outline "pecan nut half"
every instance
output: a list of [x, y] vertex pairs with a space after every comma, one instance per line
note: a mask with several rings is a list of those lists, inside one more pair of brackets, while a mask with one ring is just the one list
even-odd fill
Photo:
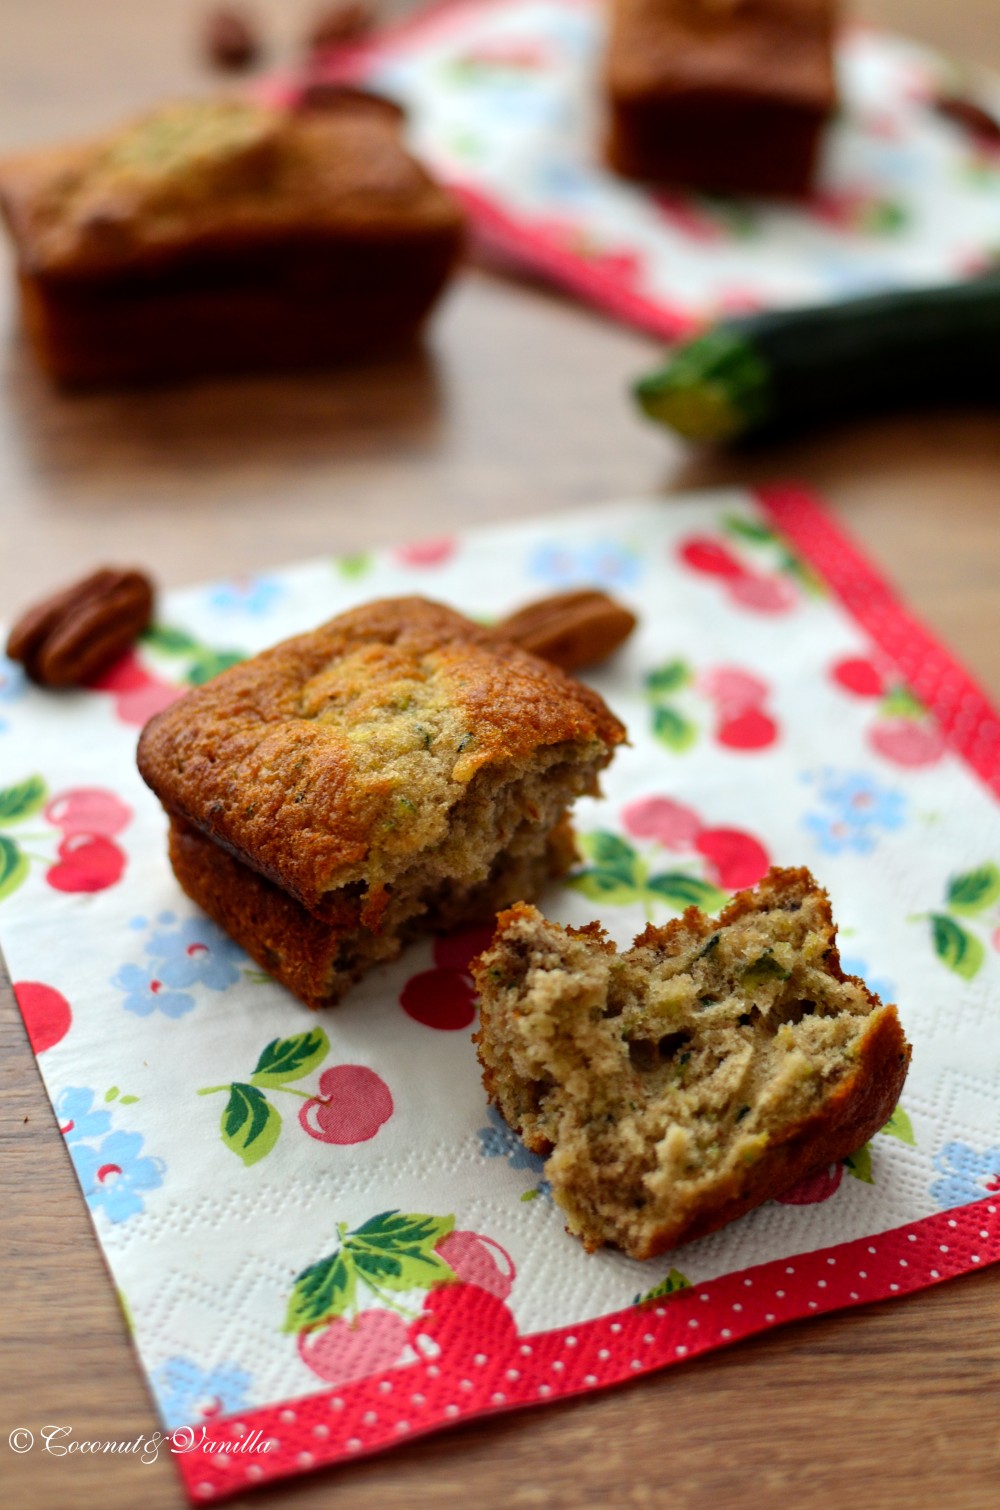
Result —
[[154, 589], [147, 575], [135, 569], [102, 568], [26, 611], [16, 622], [9, 633], [6, 652], [10, 659], [22, 663], [27, 673], [36, 683], [52, 687], [79, 686], [98, 675], [117, 660], [148, 625], [153, 615]]
[[493, 628], [496, 634], [570, 672], [596, 664], [608, 658], [629, 636], [638, 621], [629, 609], [601, 591], [588, 589], [560, 593], [533, 602], [498, 622]]

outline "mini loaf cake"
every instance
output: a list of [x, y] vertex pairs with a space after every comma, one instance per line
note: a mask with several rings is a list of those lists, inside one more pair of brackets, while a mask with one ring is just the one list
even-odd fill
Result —
[[171, 817], [170, 860], [182, 887], [266, 969], [312, 1007], [333, 1004], [371, 965], [396, 957], [406, 940], [422, 931], [444, 931], [487, 919], [516, 898], [536, 896], [551, 870], [565, 868], [573, 853], [564, 828], [567, 809], [579, 794], [597, 790], [597, 777], [625, 733], [598, 695], [563, 672], [440, 605], [413, 598], [369, 603], [228, 670], [157, 715], [142, 731], [138, 768]]
[[835, 107], [835, 87], [832, 46], [835, 0], [612, 0], [610, 37], [604, 76], [610, 116], [608, 154], [611, 165], [627, 177], [668, 181], [708, 191], [794, 196], [808, 192], [822, 129]]
[[461, 242], [461, 214], [456, 204], [408, 154], [401, 143], [399, 111], [387, 103], [346, 90], [336, 109], [290, 113], [244, 98], [168, 104], [100, 140], [30, 153], [0, 163], [0, 200], [17, 254], [24, 320], [29, 337], [53, 378], [70, 384], [319, 363], [356, 356], [413, 333], [441, 291], [456, 261]]
[[897, 1103], [911, 1055], [895, 1011], [841, 970], [828, 897], [806, 870], [771, 870], [756, 890], [738, 893], [717, 920], [691, 908], [661, 929], [651, 926], [621, 955], [596, 923], [569, 931], [547, 920], [533, 906], [517, 905], [500, 916], [492, 944], [472, 966], [482, 1002], [477, 1040], [487, 1095], [532, 1151], [548, 1156], [545, 1171], [571, 1232], [591, 1251], [608, 1243], [641, 1260], [713, 1230], [784, 1191], [808, 1171], [851, 1154], [885, 1124]]

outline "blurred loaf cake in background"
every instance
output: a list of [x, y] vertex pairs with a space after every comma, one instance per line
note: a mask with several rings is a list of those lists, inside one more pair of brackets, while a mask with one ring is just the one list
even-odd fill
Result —
[[357, 357], [414, 333], [442, 290], [461, 250], [461, 210], [402, 146], [398, 109], [358, 91], [346, 91], [320, 111], [279, 109], [251, 99], [222, 98], [166, 104], [98, 140], [24, 153], [0, 163], [0, 204], [16, 248], [24, 324], [43, 365], [60, 383], [81, 384], [318, 364]]
[[679, 184], [702, 190], [799, 197], [810, 188], [823, 127], [836, 105], [833, 52], [836, 0], [611, 0], [610, 35], [605, 64], [605, 85], [610, 118], [607, 151], [611, 165], [624, 176]]

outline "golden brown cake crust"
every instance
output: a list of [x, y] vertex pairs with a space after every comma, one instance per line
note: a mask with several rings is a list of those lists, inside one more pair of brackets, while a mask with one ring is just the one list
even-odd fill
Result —
[[[772, 870], [756, 890], [738, 894], [717, 920], [692, 908], [662, 928], [649, 927], [622, 956], [596, 923], [579, 930], [562, 930], [522, 903], [499, 915], [493, 943], [471, 966], [481, 997], [478, 1048], [486, 1092], [533, 1151], [548, 1157], [554, 1195], [588, 1250], [610, 1241], [642, 1260], [710, 1232], [786, 1190], [807, 1172], [848, 1156], [883, 1127], [898, 1102], [911, 1055], [896, 1012], [841, 969], [829, 899], [806, 870]], [[772, 993], [734, 1019], [722, 1057], [709, 1077], [721, 1088], [715, 1102], [698, 1103], [720, 1168], [660, 1158], [678, 1130], [658, 1113], [655, 1096], [671, 1096], [670, 1061], [678, 1038], [697, 1055], [699, 1017], [733, 1011], [711, 994], [697, 997], [692, 1011], [682, 1008], [681, 984], [718, 987], [698, 961], [723, 953], [722, 930], [751, 926], [769, 910], [790, 916], [808, 908], [807, 954], [812, 956], [811, 974], [790, 975], [789, 992], [830, 982], [830, 1015], [802, 1021], [781, 996], [788, 928], [773, 928], [774, 947], [756, 981]], [[676, 963], [678, 973], [661, 975], [649, 1030], [668, 1054], [667, 1079], [652, 1093], [646, 1075], [657, 1075], [655, 1043], [648, 1044], [650, 1062], [633, 1060], [629, 1036], [644, 1019], [629, 1012], [627, 991], [614, 997], [616, 971], [647, 979], [665, 959]], [[622, 1211], [593, 1197], [602, 1176], [580, 1153], [595, 1136], [606, 1169], [622, 1151]], [[738, 1062], [756, 1034], [765, 1039], [760, 1056], [771, 1055], [767, 1076], [749, 1075], [745, 1058], [732, 1087], [726, 1084], [725, 1055]], [[630, 1125], [630, 1115], [652, 1106], [658, 1142], [642, 1146], [642, 1120]], [[572, 1047], [558, 1075], [555, 1056], [562, 1031]], [[783, 1026], [758, 1028], [773, 1009]], [[582, 1090], [591, 1075], [601, 1082], [596, 1092]], [[563, 1093], [575, 1078], [573, 1096]]]
[[0, 162], [0, 197], [15, 241], [21, 270], [33, 276], [95, 278], [164, 267], [177, 258], [222, 251], [234, 256], [268, 244], [337, 238], [457, 237], [462, 216], [456, 203], [401, 146], [398, 122], [388, 112], [358, 106], [329, 112], [293, 114], [247, 99], [218, 99], [167, 104], [113, 132], [87, 142], [24, 153]]
[[603, 766], [625, 731], [595, 692], [517, 647], [501, 642], [451, 609], [417, 598], [377, 601], [342, 615], [313, 632], [290, 639], [189, 693], [146, 725], [139, 743], [139, 770], [172, 816], [186, 821], [320, 915], [329, 894], [357, 880], [369, 888], [363, 923], [377, 928], [393, 874], [448, 833], [449, 814], [481, 774], [527, 771], [541, 753], [583, 752]]

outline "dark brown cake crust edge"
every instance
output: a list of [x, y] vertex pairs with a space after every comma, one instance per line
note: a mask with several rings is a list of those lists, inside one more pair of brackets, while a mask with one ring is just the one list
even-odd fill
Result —
[[[276, 371], [332, 366], [376, 356], [414, 341], [450, 278], [461, 254], [462, 234], [457, 225], [397, 238], [331, 237], [308, 244], [276, 246], [270, 265], [256, 248], [250, 256], [234, 248], [231, 266], [241, 274], [232, 288], [219, 288], [220, 256], [180, 259], [160, 277], [49, 277], [25, 271], [20, 272], [21, 320], [37, 357], [52, 380], [63, 387], [93, 387], [129, 381], [160, 382], [211, 374]], [[321, 256], [327, 264], [320, 279], [316, 272]]]
[[882, 1006], [859, 1046], [860, 1069], [826, 1098], [820, 1111], [789, 1129], [779, 1141], [771, 1144], [742, 1180], [735, 1175], [692, 1219], [675, 1228], [663, 1227], [652, 1233], [642, 1249], [630, 1250], [630, 1256], [644, 1260], [711, 1233], [754, 1208], [780, 1196], [808, 1173], [837, 1162], [856, 1151], [885, 1125], [898, 1102], [910, 1063], [911, 1049], [903, 1033], [895, 1005]]
[[[331, 1007], [376, 963], [386, 963], [397, 957], [410, 939], [409, 932], [400, 937], [397, 948], [378, 962], [363, 961], [352, 971], [337, 966], [340, 952], [361, 927], [359, 901], [342, 899], [333, 915], [314, 916], [294, 898], [183, 821], [171, 819], [167, 851], [174, 874], [183, 891], [265, 971], [313, 1011]], [[459, 907], [460, 916], [445, 912], [419, 915], [411, 932], [433, 934], [489, 922], [497, 908], [487, 883]], [[568, 816], [564, 816], [544, 837], [544, 850], [531, 864], [538, 891], [547, 879], [563, 874], [578, 859]]]

